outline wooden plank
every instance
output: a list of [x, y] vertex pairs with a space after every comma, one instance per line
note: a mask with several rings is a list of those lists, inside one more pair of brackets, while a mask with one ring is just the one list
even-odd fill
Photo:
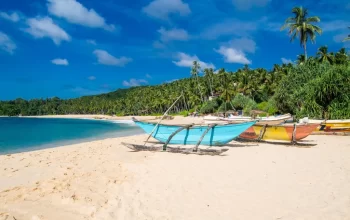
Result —
[[266, 126], [267, 128], [268, 124], [265, 124], [260, 131], [259, 136], [257, 140], [259, 143], [263, 138], [264, 137], [266, 130]]
[[201, 137], [194, 148], [194, 150], [192, 151], [196, 152], [198, 151], [198, 147], [201, 143], [205, 136], [211, 129], [217, 125], [218, 124], [210, 124], [206, 130], [202, 135]]
[[209, 155], [213, 156], [220, 155], [225, 152], [229, 150], [230, 149], [223, 148], [225, 149], [198, 149], [197, 153], [196, 151], [195, 153], [192, 148], [171, 147], [167, 147], [166, 151], [163, 151], [161, 146], [159, 147], [146, 147], [142, 145], [123, 143], [122, 144], [132, 150], [137, 152], [142, 151], [161, 152], [175, 153], [184, 154], [188, 154], [205, 155]]

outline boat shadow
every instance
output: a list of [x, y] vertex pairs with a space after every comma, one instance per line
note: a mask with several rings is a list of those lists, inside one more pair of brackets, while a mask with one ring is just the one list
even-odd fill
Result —
[[[258, 143], [254, 143], [254, 142], [250, 144], [246, 143], [237, 142], [235, 143], [231, 143], [220, 146], [207, 146], [201, 145], [199, 146], [205, 148], [218, 147], [222, 147], [220, 148], [229, 147], [254, 147], [259, 146]], [[149, 144], [158, 145], [156, 144], [162, 145], [164, 144], [156, 141], [148, 141]], [[192, 146], [194, 145], [190, 145], [188, 146]], [[169, 146], [171, 146], [170, 144]]]
[[318, 145], [316, 144], [318, 143], [309, 143], [311, 142], [315, 142], [312, 140], [301, 140], [295, 143], [290, 142], [276, 141], [270, 141], [260, 140], [261, 141], [254, 140], [240, 139], [242, 138], [238, 139], [236, 139], [237, 142], [242, 143], [255, 143], [259, 144], [260, 143], [264, 143], [274, 145], [280, 145], [288, 147], [305, 148], [310, 148]]

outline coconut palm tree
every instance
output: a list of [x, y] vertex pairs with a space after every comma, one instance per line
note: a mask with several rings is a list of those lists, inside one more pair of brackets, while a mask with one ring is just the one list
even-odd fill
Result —
[[341, 48], [335, 55], [335, 63], [338, 64], [346, 64], [348, 60], [348, 56], [346, 52], [346, 49], [345, 48]]
[[323, 46], [319, 48], [317, 53], [318, 57], [318, 62], [322, 63], [326, 63], [327, 62], [331, 64], [333, 64], [334, 60], [334, 55], [332, 53], [328, 53], [328, 48], [327, 46]]
[[[342, 41], [346, 41], [350, 40], [350, 35], [347, 36], [349, 37], [347, 37]], [[350, 27], [348, 27], [349, 28], [350, 30]]]
[[286, 19], [285, 23], [281, 28], [281, 30], [287, 29], [288, 27], [289, 31], [289, 35], [291, 36], [291, 40], [292, 42], [295, 38], [299, 37], [300, 43], [300, 47], [301, 45], [304, 49], [305, 60], [307, 60], [307, 48], [306, 44], [309, 39], [313, 43], [315, 42], [316, 34], [320, 34], [322, 33], [322, 29], [321, 28], [317, 26], [312, 24], [313, 23], [320, 22], [320, 18], [318, 16], [308, 17], [308, 10], [302, 7], [295, 7], [292, 9], [292, 13], [294, 13], [294, 17], [290, 17]]
[[198, 61], [193, 61], [193, 65], [191, 69], [191, 75], [196, 78], [197, 85], [199, 93], [200, 93], [201, 99], [203, 102], [203, 97], [201, 92], [200, 85], [198, 78], [198, 77], [200, 70], [200, 63], [199, 65]]
[[204, 68], [204, 73], [205, 79], [206, 77], [210, 88], [211, 97], [212, 95], [213, 97], [213, 79], [214, 71], [211, 67], [210, 69], [206, 68], [205, 70]]

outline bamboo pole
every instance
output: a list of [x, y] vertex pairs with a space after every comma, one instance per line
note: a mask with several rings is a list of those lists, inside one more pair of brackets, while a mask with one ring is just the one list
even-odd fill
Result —
[[204, 132], [197, 143], [193, 150], [193, 152], [197, 152], [198, 151], [198, 147], [201, 143], [207, 133], [218, 124], [210, 124], [206, 130]]
[[183, 95], [183, 93], [181, 93], [181, 94], [175, 101], [167, 110], [163, 115], [156, 125], [153, 129], [152, 131], [148, 137], [144, 145], [144, 147], [147, 143], [149, 139], [152, 135], [159, 125], [160, 123], [171, 109]]

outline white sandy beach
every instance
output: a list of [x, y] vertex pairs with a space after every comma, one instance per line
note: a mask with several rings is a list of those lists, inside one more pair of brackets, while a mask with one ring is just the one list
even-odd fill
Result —
[[[29, 152], [0, 156], [0, 219], [34, 220], [43, 219], [52, 220], [73, 219], [125, 219], [129, 220], [144, 219], [198, 220], [227, 219], [272, 219], [293, 220], [300, 219], [350, 220], [350, 136], [310, 136], [304, 141], [317, 146], [303, 147], [277, 144], [232, 142], [230, 149], [224, 156], [206, 156], [143, 152], [132, 152], [120, 142], [142, 143], [146, 139], [146, 135], [133, 136], [109, 139]], [[180, 118], [171, 123], [182, 123]]]

